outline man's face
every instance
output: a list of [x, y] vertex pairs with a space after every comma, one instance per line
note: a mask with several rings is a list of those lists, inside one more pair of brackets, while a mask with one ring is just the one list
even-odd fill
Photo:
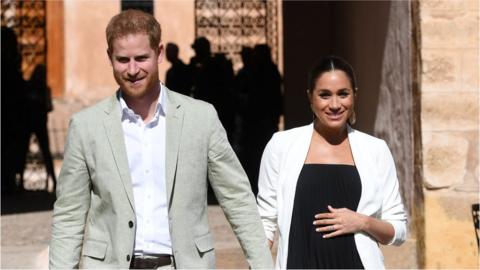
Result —
[[114, 40], [112, 45], [112, 50], [109, 56], [112, 64], [114, 77], [121, 89], [123, 94], [128, 98], [143, 98], [156, 89], [158, 82], [158, 65], [162, 60], [162, 55], [163, 47], [161, 44], [156, 50], [151, 48], [148, 35], [140, 33], [138, 34], [130, 34], [124, 37]]

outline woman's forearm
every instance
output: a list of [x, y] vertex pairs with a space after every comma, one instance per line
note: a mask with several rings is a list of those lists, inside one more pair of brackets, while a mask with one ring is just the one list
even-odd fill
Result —
[[395, 231], [393, 226], [389, 223], [385, 221], [380, 220], [373, 217], [368, 216], [364, 216], [364, 226], [363, 231], [367, 233], [377, 240], [380, 244], [386, 245], [390, 243], [394, 237], [395, 235]]

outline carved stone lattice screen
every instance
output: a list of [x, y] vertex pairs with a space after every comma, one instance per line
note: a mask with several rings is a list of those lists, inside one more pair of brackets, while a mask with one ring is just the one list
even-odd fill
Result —
[[195, 31], [196, 37], [205, 37], [211, 42], [212, 52], [217, 53], [225, 53], [232, 61], [236, 71], [242, 66], [240, 52], [243, 46], [253, 47], [257, 44], [267, 43], [270, 47], [272, 52], [272, 60], [278, 64], [278, 5], [276, 0], [247, 0], [243, 1], [235, 0], [195, 0]]
[[22, 70], [25, 78], [28, 79], [37, 64], [46, 64], [46, 4], [45, 0], [1, 0], [1, 25], [13, 28], [16, 34], [22, 57]]

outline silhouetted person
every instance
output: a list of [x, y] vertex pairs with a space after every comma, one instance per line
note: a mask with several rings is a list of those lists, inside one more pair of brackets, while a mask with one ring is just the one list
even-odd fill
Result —
[[2, 26], [1, 29], [1, 118], [2, 131], [1, 148], [1, 158], [2, 162], [1, 175], [1, 180], [2, 194], [6, 194], [12, 192], [15, 187], [15, 173], [19, 170], [20, 154], [18, 150], [19, 143], [18, 139], [21, 133], [22, 120], [24, 115], [22, 108], [24, 97], [24, 81], [22, 76], [21, 67], [22, 58], [19, 52], [17, 38], [15, 32], [10, 28]]
[[254, 77], [254, 60], [253, 49], [249, 47], [242, 47], [241, 58], [244, 66], [240, 69], [235, 77], [234, 84], [235, 94], [235, 98], [237, 102], [237, 110], [244, 119], [244, 117], [248, 109], [248, 102], [249, 96], [254, 90], [254, 84], [255, 86]]
[[211, 82], [209, 82], [210, 77], [212, 76], [211, 71], [213, 63], [210, 46], [210, 42], [205, 37], [198, 37], [194, 42], [191, 47], [195, 50], [195, 55], [191, 58], [189, 66], [192, 72], [193, 76], [193, 93], [195, 98], [203, 100], [212, 103], [213, 97], [210, 89], [209, 88]]
[[167, 43], [166, 48], [166, 56], [167, 60], [171, 63], [171, 67], [166, 74], [166, 85], [169, 89], [185, 95], [190, 96], [191, 94], [192, 80], [190, 71], [187, 65], [182, 62], [178, 57], [179, 49], [177, 45], [173, 43]]
[[236, 151], [244, 168], [246, 164], [245, 149], [246, 145], [245, 146], [246, 119], [246, 115], [248, 111], [249, 94], [254, 91], [253, 66], [254, 68], [253, 50], [252, 48], [244, 46], [241, 51], [241, 58], [244, 66], [238, 71], [234, 79], [234, 90], [233, 94], [235, 102], [236, 124], [235, 129], [234, 144], [236, 147]]
[[245, 149], [245, 168], [251, 182], [253, 191], [256, 195], [258, 190], [257, 184], [258, 174], [262, 153], [264, 148], [271, 137], [278, 129], [279, 116], [283, 113], [281, 84], [282, 82], [281, 76], [276, 65], [273, 63], [269, 46], [265, 44], [255, 45], [253, 52], [253, 65], [251, 79], [246, 79], [249, 91], [247, 101], [247, 109], [245, 115], [244, 135], [245, 139], [243, 148]]
[[48, 112], [52, 111], [51, 93], [46, 81], [46, 65], [38, 64], [35, 68], [29, 81], [27, 82], [26, 87], [27, 92], [25, 102], [25, 112], [26, 114], [23, 133], [21, 137], [21, 147], [20, 151], [22, 155], [22, 161], [20, 169], [21, 180], [23, 181], [23, 173], [26, 163], [26, 155], [28, 151], [31, 134], [35, 134], [39, 144], [43, 159], [47, 172], [46, 185], [46, 189], [48, 189], [48, 180], [50, 175], [53, 181], [53, 190], [55, 190], [56, 180], [53, 163], [52, 156], [50, 152], [47, 124], [48, 120]]
[[212, 56], [210, 47], [210, 43], [205, 37], [199, 37], [194, 42], [192, 46], [196, 54], [192, 57], [189, 65], [193, 75], [193, 93], [195, 98], [203, 100], [212, 104], [216, 108], [221, 122], [227, 132], [228, 137], [231, 142], [234, 125], [234, 112], [232, 96], [233, 78], [234, 76], [232, 62], [226, 58], [224, 54], [218, 53]]
[[[228, 140], [232, 145], [232, 141], [234, 126], [234, 114], [233, 101], [231, 96], [233, 81], [233, 67], [231, 62], [226, 58], [224, 54], [218, 54], [212, 55], [211, 51], [210, 42], [204, 37], [198, 37], [191, 46], [196, 53], [191, 59], [189, 65], [193, 80], [193, 84], [192, 88], [194, 98], [202, 100], [212, 104], [215, 108], [218, 114], [221, 123], [226, 131]], [[215, 197], [211, 188], [209, 186], [208, 199], [208, 204], [216, 204]]]

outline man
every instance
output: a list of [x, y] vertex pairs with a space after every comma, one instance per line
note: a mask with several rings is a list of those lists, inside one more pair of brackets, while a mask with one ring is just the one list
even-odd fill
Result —
[[58, 180], [57, 197], [53, 214], [52, 237], [50, 248], [50, 268], [174, 268], [215, 268], [215, 259], [212, 237], [209, 231], [207, 216], [207, 175], [218, 199], [244, 251], [247, 260], [252, 268], [272, 268], [272, 260], [257, 210], [255, 200], [244, 172], [227, 141], [226, 135], [212, 106], [168, 90], [158, 79], [158, 65], [162, 60], [163, 46], [160, 42], [160, 24], [150, 15], [140, 11], [128, 10], [113, 17], [107, 27], [108, 54], [115, 78], [120, 87], [115, 95], [73, 116], [69, 128], [63, 166]]

